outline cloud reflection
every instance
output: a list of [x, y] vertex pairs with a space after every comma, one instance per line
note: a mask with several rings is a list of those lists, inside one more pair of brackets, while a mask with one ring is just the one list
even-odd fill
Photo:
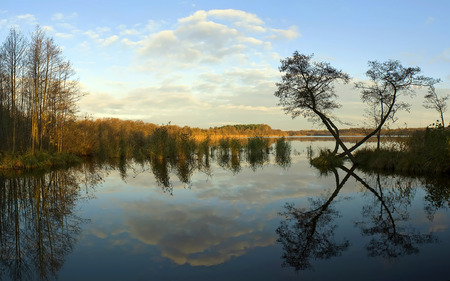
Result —
[[154, 245], [161, 251], [161, 255], [168, 258], [179, 265], [188, 264], [194, 266], [208, 266], [220, 264], [234, 257], [240, 256], [254, 248], [268, 246], [274, 244], [275, 238], [271, 230], [265, 228], [266, 221], [260, 216], [244, 216], [242, 212], [236, 208], [198, 205], [192, 205], [167, 204], [167, 202], [151, 199], [147, 201], [136, 203], [125, 203], [121, 206], [126, 214], [124, 223], [129, 229], [131, 236], [148, 245]]

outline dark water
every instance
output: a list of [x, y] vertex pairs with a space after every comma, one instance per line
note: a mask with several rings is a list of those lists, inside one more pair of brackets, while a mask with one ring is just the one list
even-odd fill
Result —
[[333, 143], [293, 141], [290, 158], [278, 158], [273, 154], [254, 158], [216, 153], [208, 162], [189, 160], [175, 162], [94, 164], [87, 164], [68, 170], [30, 176], [10, 176], [0, 178], [0, 272], [1, 280], [287, 280], [450, 280], [449, 183], [445, 180], [408, 178], [397, 176], [367, 175], [350, 167], [322, 175], [307, 162], [308, 146], [325, 147]]

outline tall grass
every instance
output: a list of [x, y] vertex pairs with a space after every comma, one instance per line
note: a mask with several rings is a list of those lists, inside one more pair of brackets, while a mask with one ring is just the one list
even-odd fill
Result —
[[355, 157], [360, 168], [367, 170], [393, 172], [411, 174], [438, 175], [450, 175], [450, 128], [428, 128], [425, 130], [416, 132], [406, 141], [404, 146], [400, 149], [396, 149], [390, 148], [377, 151], [369, 149], [361, 149], [355, 153]]

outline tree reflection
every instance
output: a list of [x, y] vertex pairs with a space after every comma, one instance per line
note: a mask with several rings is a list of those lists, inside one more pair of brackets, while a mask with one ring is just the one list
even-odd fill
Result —
[[336, 226], [333, 222], [335, 218], [339, 216], [339, 212], [333, 208], [333, 202], [341, 189], [350, 176], [350, 172], [340, 181], [338, 172], [334, 169], [332, 171], [335, 177], [336, 187], [333, 193], [327, 198], [310, 199], [311, 208], [309, 210], [302, 208], [295, 208], [293, 204], [285, 204], [286, 211], [279, 214], [285, 218], [275, 232], [279, 235], [278, 241], [282, 244], [284, 252], [283, 251], [284, 266], [289, 266], [293, 267], [297, 270], [312, 269], [310, 259], [327, 259], [339, 255], [349, 247], [349, 241], [344, 239], [342, 242], [336, 242], [333, 237]]
[[333, 202], [348, 179], [352, 177], [362, 184], [374, 201], [362, 209], [363, 220], [355, 223], [355, 226], [360, 227], [362, 235], [372, 237], [366, 247], [368, 255], [372, 257], [394, 258], [419, 253], [418, 245], [426, 243], [432, 243], [437, 241], [433, 233], [423, 234], [411, 227], [404, 226], [409, 219], [408, 209], [415, 194], [415, 189], [413, 185], [413, 180], [392, 178], [382, 178], [378, 175], [369, 179], [375, 188], [355, 173], [355, 167], [350, 168], [340, 167], [346, 174], [342, 181], [339, 181], [339, 175], [335, 168], [332, 171], [335, 177], [336, 188], [329, 197], [323, 198], [310, 199], [310, 209], [298, 208], [291, 204], [286, 204], [284, 212], [280, 213], [284, 218], [276, 231], [284, 251], [282, 256], [284, 260], [283, 266], [290, 266], [297, 270], [312, 269], [311, 260], [320, 259], [326, 259], [341, 255], [349, 246], [349, 241], [336, 242], [334, 238], [334, 231], [336, 227], [335, 219], [339, 216], [339, 212], [333, 208]]
[[376, 188], [372, 188], [368, 183], [352, 171], [352, 176], [366, 188], [374, 198], [373, 203], [363, 208], [363, 220], [354, 224], [361, 229], [363, 235], [372, 237], [366, 248], [370, 257], [396, 258], [401, 256], [415, 254], [419, 252], [418, 245], [426, 243], [432, 243], [437, 241], [432, 233], [425, 234], [419, 233], [413, 228], [404, 226], [409, 219], [409, 214], [408, 209], [415, 194], [412, 185], [413, 179], [409, 179], [403, 178], [399, 180], [395, 178], [391, 178], [390, 189], [387, 177], [382, 183], [378, 174], [375, 178], [375, 184]]
[[[38, 279], [45, 280], [56, 275], [58, 271], [63, 265], [67, 254], [71, 252], [74, 245], [81, 226], [84, 220], [75, 214], [74, 209], [79, 200], [86, 198], [82, 196], [79, 180], [83, 174], [81, 167], [79, 170], [73, 169], [69, 171], [54, 171], [44, 174], [5, 178], [0, 176], [0, 266], [1, 270], [0, 275], [1, 279], [6, 278], [14, 280], [34, 280]], [[90, 183], [95, 184], [96, 180]]]
[[425, 199], [427, 203], [425, 209], [430, 220], [434, 220], [434, 215], [438, 209], [449, 207], [450, 203], [450, 180], [447, 176], [447, 178], [426, 178], [423, 182], [425, 191], [427, 192]]

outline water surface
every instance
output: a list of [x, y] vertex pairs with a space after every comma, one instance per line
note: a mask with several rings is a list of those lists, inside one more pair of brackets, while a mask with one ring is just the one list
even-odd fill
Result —
[[90, 163], [65, 171], [55, 171], [44, 174], [1, 178], [0, 265], [1, 280], [33, 280], [37, 279], [82, 280], [362, 280], [449, 280], [450, 240], [448, 204], [450, 191], [447, 181], [416, 179], [397, 176], [368, 175], [349, 167], [322, 175], [308, 164], [308, 147], [330, 147], [331, 141], [291, 141], [293, 151], [288, 158], [275, 157], [274, 153], [257, 158], [217, 153], [208, 161], [197, 160], [146, 162]]

